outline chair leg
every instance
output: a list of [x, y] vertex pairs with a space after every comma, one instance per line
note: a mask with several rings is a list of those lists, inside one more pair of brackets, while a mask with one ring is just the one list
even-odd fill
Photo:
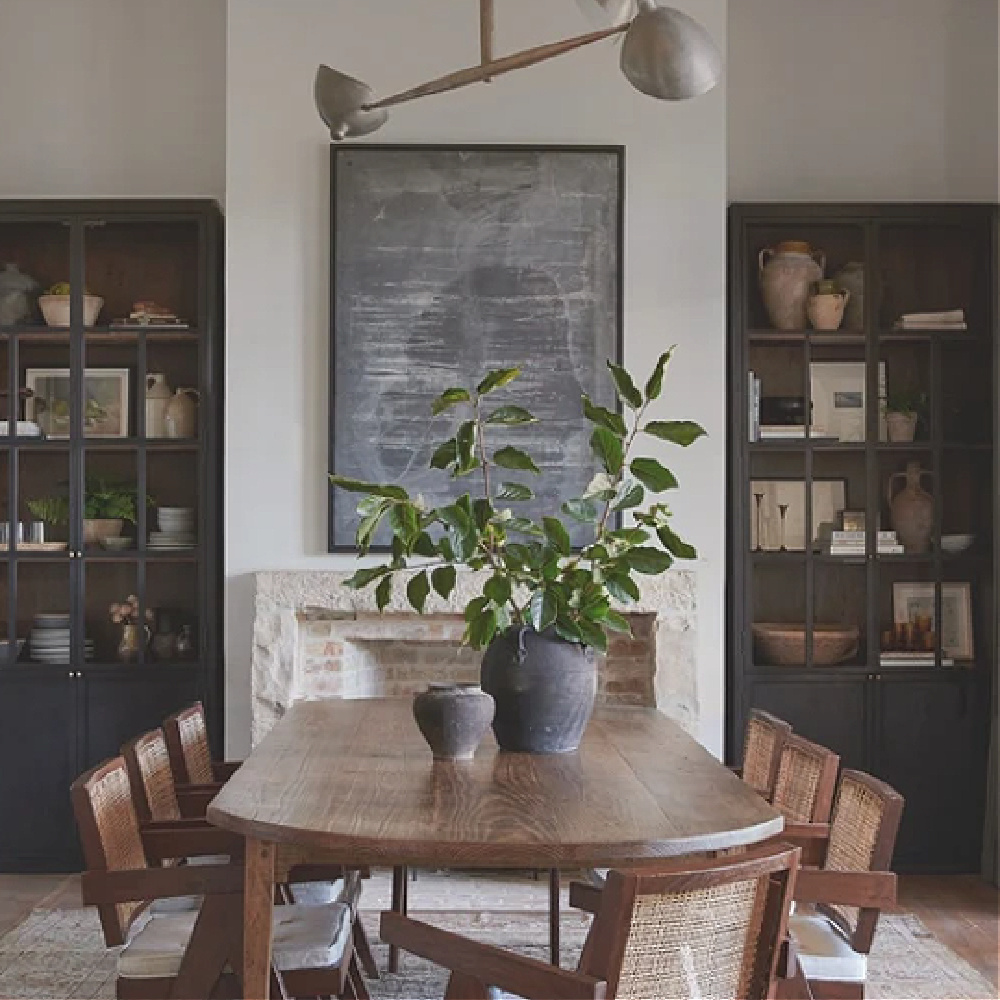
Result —
[[347, 984], [354, 1000], [370, 1000], [370, 996], [356, 956], [352, 956], [349, 964]]
[[560, 892], [561, 882], [559, 869], [549, 869], [549, 913], [550, 963], [558, 968], [560, 964]]
[[489, 994], [487, 986], [479, 980], [461, 973], [453, 972], [449, 979], [447, 988], [443, 1000], [489, 1000]]
[[[405, 916], [407, 912], [407, 891], [408, 885], [407, 880], [408, 872], [406, 866], [397, 866], [393, 868], [392, 885], [392, 900], [391, 907], [392, 911]], [[399, 948], [395, 946], [390, 946], [388, 964], [388, 972], [397, 973], [399, 969]]]
[[379, 972], [373, 956], [367, 935], [359, 917], [355, 916], [353, 927], [353, 938], [355, 950], [361, 966], [368, 977], [374, 979], [379, 979]]

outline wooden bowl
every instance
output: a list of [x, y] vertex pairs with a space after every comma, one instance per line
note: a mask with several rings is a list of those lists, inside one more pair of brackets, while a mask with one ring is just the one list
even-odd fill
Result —
[[[806, 657], [806, 637], [804, 625], [791, 623], [754, 623], [752, 630], [760, 661], [763, 665], [790, 666], [804, 666]], [[833, 624], [815, 623], [813, 629], [813, 665], [819, 666], [839, 664], [857, 654], [860, 632], [858, 627]]]

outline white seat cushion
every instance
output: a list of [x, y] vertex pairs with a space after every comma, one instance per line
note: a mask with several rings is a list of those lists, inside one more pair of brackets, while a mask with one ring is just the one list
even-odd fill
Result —
[[335, 903], [344, 903], [350, 906], [352, 915], [356, 913], [361, 890], [361, 881], [357, 872], [349, 872], [345, 878], [322, 882], [291, 883], [289, 887], [295, 904], [310, 906], [320, 906]]
[[162, 914], [181, 913], [199, 910], [203, 897], [191, 895], [156, 899], [151, 903], [150, 912], [154, 915]]
[[795, 941], [797, 955], [807, 980], [862, 983], [866, 980], [866, 955], [856, 953], [841, 930], [824, 915], [812, 913], [796, 913], [789, 919], [789, 929]]
[[[275, 966], [281, 971], [324, 968], [339, 965], [343, 959], [351, 928], [351, 910], [346, 904], [339, 903], [323, 907], [312, 907], [292, 905], [274, 907], [273, 954]], [[165, 978], [176, 976], [197, 918], [197, 911], [185, 913], [155, 915], [132, 938], [119, 955], [118, 974], [120, 978], [129, 979]]]

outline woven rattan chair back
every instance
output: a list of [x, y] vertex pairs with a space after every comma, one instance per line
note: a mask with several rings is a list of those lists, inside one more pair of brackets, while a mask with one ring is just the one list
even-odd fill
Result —
[[[116, 871], [145, 869], [147, 865], [125, 762], [121, 756], [100, 765], [78, 778], [71, 787], [71, 799], [81, 839], [86, 869], [96, 871]], [[106, 943], [110, 947], [124, 944], [132, 924], [149, 903], [142, 901], [101, 905], [98, 909]]]
[[780, 945], [785, 936], [799, 850], [783, 846], [754, 849], [740, 856], [711, 859], [679, 859], [658, 868], [655, 874], [611, 870], [581, 959], [580, 971], [608, 981], [607, 997], [622, 1000], [651, 1000], [684, 997], [719, 997], [764, 1000], [768, 995], [777, 971]]
[[746, 728], [742, 768], [742, 779], [762, 796], [770, 800], [774, 791], [784, 741], [793, 729], [788, 723], [764, 711], [753, 709], [750, 714]]
[[[846, 769], [841, 774], [831, 821], [828, 848], [823, 868], [834, 871], [857, 872], [889, 870], [903, 807], [903, 798], [890, 786], [862, 772]], [[867, 953], [870, 949], [879, 915], [879, 909], [861, 909], [839, 905], [822, 904], [820, 908], [839, 924], [850, 936], [852, 945], [857, 952]]]
[[202, 702], [197, 702], [190, 707], [164, 720], [164, 731], [176, 783], [201, 785], [213, 783], [214, 779], [206, 719]]
[[772, 801], [788, 822], [803, 823], [829, 823], [839, 764], [839, 756], [825, 748], [791, 732], [785, 736]]
[[174, 821], [182, 817], [163, 730], [159, 728], [146, 733], [121, 748], [132, 784], [136, 813], [141, 823]]

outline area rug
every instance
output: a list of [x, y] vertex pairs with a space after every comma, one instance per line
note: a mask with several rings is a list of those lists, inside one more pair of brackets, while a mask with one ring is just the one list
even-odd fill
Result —
[[[77, 1000], [103, 1000], [114, 997], [115, 953], [105, 949], [96, 912], [90, 909], [48, 909], [42, 906], [0, 940], [0, 997], [4, 1000], [73, 998]], [[548, 936], [546, 881], [523, 878], [470, 876], [457, 873], [422, 873], [410, 887], [411, 915], [444, 928], [545, 960]], [[971, 966], [939, 942], [914, 915], [887, 915], [881, 920], [869, 964], [868, 997], [882, 1000], [991, 1000], [997, 996], [997, 990]], [[429, 1000], [443, 996], [446, 974], [416, 957], [404, 954], [400, 972], [368, 983], [374, 1000]], [[386, 948], [377, 942], [378, 912], [388, 904], [389, 876], [378, 874], [365, 887], [362, 912], [380, 967], [385, 967]], [[574, 966], [587, 930], [589, 918], [564, 908], [562, 919], [562, 965]]]

